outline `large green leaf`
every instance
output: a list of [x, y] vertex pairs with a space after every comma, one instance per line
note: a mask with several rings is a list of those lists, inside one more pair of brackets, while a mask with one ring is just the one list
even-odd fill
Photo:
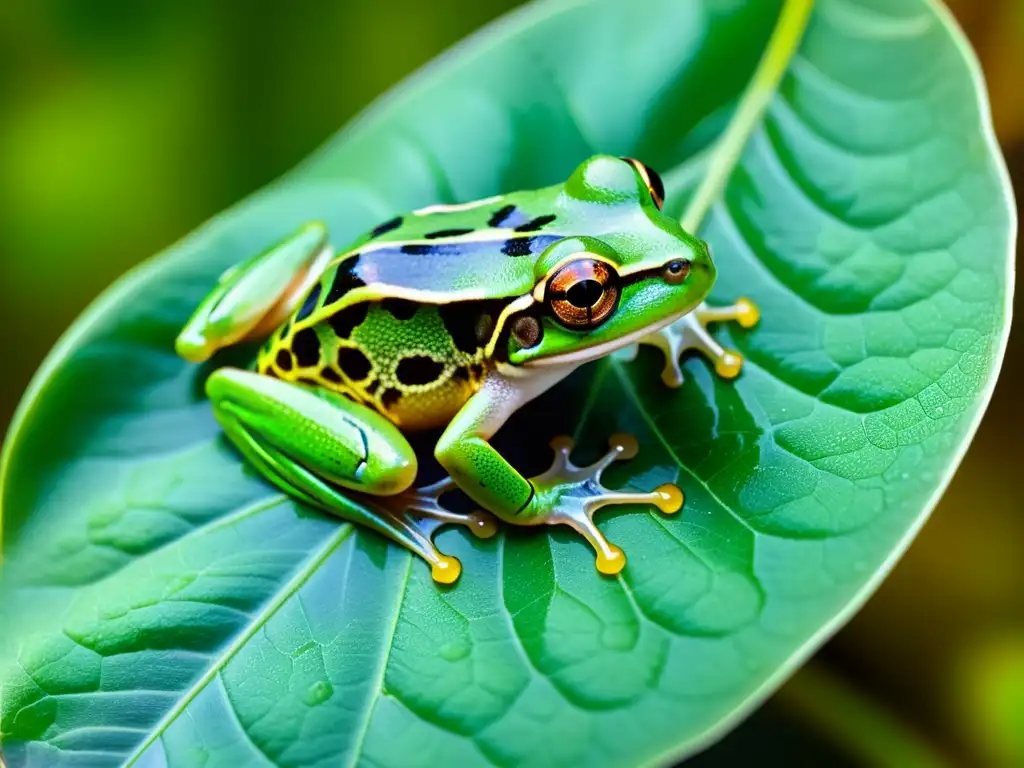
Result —
[[[688, 754], [720, 735], [767, 695], [865, 600], [918, 530], [955, 468], [988, 400], [1007, 335], [1013, 212], [974, 62], [943, 8], [928, 0], [820, 0], [800, 40], [802, 2], [546, 0], [488, 28], [395, 91], [289, 176], [219, 217], [112, 288], [64, 337], [31, 386], [6, 444], [2, 474], [4, 548], [1, 737], [10, 766], [206, 765], [640, 764]], [[646, 488], [676, 480], [689, 495], [683, 515], [669, 520], [640, 510], [605, 517], [604, 528], [631, 558], [620, 579], [601, 578], [584, 543], [561, 531], [512, 531], [484, 543], [450, 530], [439, 541], [465, 564], [463, 579], [450, 591], [435, 587], [424, 564], [378, 537], [299, 507], [249, 472], [221, 437], [200, 390], [205, 373], [174, 358], [171, 340], [220, 271], [312, 217], [326, 219], [338, 245], [399, 210], [556, 182], [586, 156], [597, 151], [636, 156], [666, 172], [672, 208], [713, 244], [721, 274], [714, 301], [750, 295], [763, 307], [763, 322], [752, 332], [719, 331], [749, 359], [738, 381], [716, 382], [703, 361], [690, 360], [682, 390], [662, 389], [655, 355], [592, 364], [512, 420], [498, 445], [527, 470], [549, 459], [537, 423], [578, 434], [582, 453], [596, 453], [613, 430], [638, 434], [642, 454], [608, 472], [609, 484]]]

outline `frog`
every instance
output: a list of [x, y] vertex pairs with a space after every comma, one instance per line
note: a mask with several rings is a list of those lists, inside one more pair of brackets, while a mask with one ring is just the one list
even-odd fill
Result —
[[[427, 562], [434, 582], [453, 585], [461, 575], [461, 561], [439, 550], [433, 536], [441, 525], [461, 525], [480, 538], [492, 537], [502, 523], [514, 526], [565, 525], [575, 530], [592, 547], [598, 572], [614, 577], [626, 564], [625, 552], [606, 538], [593, 519], [598, 509], [629, 504], [675, 515], [683, 505], [682, 489], [668, 482], [648, 491], [614, 490], [602, 485], [602, 474], [614, 461], [631, 459], [639, 449], [633, 436], [614, 433], [602, 458], [582, 467], [572, 462], [573, 440], [559, 436], [549, 442], [555, 457], [548, 471], [527, 479], [489, 441], [514, 413], [587, 363], [649, 345], [664, 353], [663, 382], [673, 388], [683, 383], [679, 360], [691, 349], [705, 354], [723, 379], [739, 375], [743, 356], [716, 343], [708, 325], [732, 320], [749, 329], [758, 321], [758, 310], [748, 299], [713, 308], [705, 301], [718, 275], [709, 245], [664, 212], [665, 185], [658, 173], [638, 159], [599, 153], [582, 161], [562, 183], [462, 203], [430, 205], [389, 219], [337, 250], [323, 222], [312, 221], [225, 272], [176, 337], [175, 351], [189, 363], [206, 363], [220, 350], [240, 344], [261, 345], [250, 366], [216, 365], [204, 383], [216, 420], [231, 443], [264, 478], [295, 499], [390, 538]], [[432, 452], [448, 477], [417, 488], [418, 460], [408, 437], [424, 430], [440, 431]], [[460, 489], [479, 509], [455, 512], [440, 499]]]

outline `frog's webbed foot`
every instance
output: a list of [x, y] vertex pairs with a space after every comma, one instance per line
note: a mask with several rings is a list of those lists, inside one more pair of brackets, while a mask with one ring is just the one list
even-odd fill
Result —
[[486, 539], [492, 537], [498, 531], [497, 520], [485, 512], [460, 513], [449, 510], [440, 504], [440, 497], [458, 488], [449, 477], [431, 485], [390, 496], [362, 496], [363, 503], [374, 508], [381, 517], [401, 532], [402, 543], [430, 564], [432, 577], [438, 583], [453, 584], [461, 575], [461, 564], [457, 558], [441, 553], [433, 542], [434, 533], [441, 527], [448, 524], [465, 525], [477, 538]]
[[[716, 373], [722, 378], [733, 379], [739, 374], [744, 360], [738, 352], [722, 348], [707, 330], [710, 323], [736, 321], [743, 328], [752, 328], [759, 321], [759, 310], [750, 300], [742, 298], [730, 306], [712, 307], [702, 303], [697, 309], [670, 325], [641, 339], [638, 343], [654, 346], [663, 352], [665, 359], [665, 366], [662, 373], [662, 379], [666, 386], [674, 388], [681, 386], [684, 378], [679, 360], [687, 350], [697, 350], [713, 362]], [[635, 348], [628, 355], [629, 359], [636, 356]]]
[[530, 505], [538, 511], [533, 522], [555, 525], [569, 525], [582, 535], [593, 547], [596, 553], [596, 567], [602, 573], [612, 575], [619, 573], [627, 560], [621, 549], [608, 541], [593, 521], [594, 513], [605, 506], [629, 504], [653, 504], [666, 514], [673, 514], [681, 508], [684, 496], [677, 486], [670, 484], [663, 485], [650, 492], [629, 492], [609, 490], [601, 485], [601, 476], [604, 470], [615, 461], [632, 458], [638, 451], [637, 441], [631, 436], [618, 434], [609, 439], [610, 449], [602, 458], [590, 466], [578, 467], [569, 460], [574, 441], [567, 437], [557, 437], [550, 443], [556, 454], [552, 466], [544, 473], [531, 479], [536, 495]]

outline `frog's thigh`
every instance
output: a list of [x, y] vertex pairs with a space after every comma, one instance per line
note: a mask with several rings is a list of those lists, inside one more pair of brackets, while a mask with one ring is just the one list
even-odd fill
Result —
[[417, 464], [414, 452], [397, 428], [374, 411], [331, 392], [305, 387], [238, 369], [224, 368], [212, 373], [206, 386], [216, 417], [232, 440], [249, 460], [277, 485], [290, 493], [339, 513], [334, 507], [349, 505], [332, 485], [376, 495], [395, 495], [410, 486], [416, 474]]
[[[458, 559], [441, 553], [432, 542], [433, 532], [442, 524], [455, 522], [467, 525], [477, 536], [485, 538], [496, 532], [493, 521], [476, 514], [462, 515], [446, 511], [437, 500], [448, 488], [444, 482], [418, 491], [407, 490], [416, 474], [416, 456], [400, 432], [376, 412], [325, 390], [312, 389], [236, 369], [220, 369], [210, 377], [206, 386], [219, 422], [244, 456], [267, 478], [289, 494], [338, 517], [381, 533], [423, 558], [430, 566], [433, 579], [447, 585], [458, 579], [461, 569]], [[342, 488], [363, 492], [353, 495]]]

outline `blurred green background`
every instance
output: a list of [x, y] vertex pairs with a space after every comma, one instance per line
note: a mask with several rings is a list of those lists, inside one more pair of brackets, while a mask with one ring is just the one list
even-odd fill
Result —
[[[7, 424], [30, 377], [59, 335], [94, 297], [125, 270], [184, 235], [210, 216], [287, 170], [390, 85], [490, 19], [519, 4], [513, 0], [388, 0], [384, 3], [317, 0], [289, 4], [260, 0], [238, 3], [186, 0], [5, 0], [0, 6], [0, 352], [0, 432]], [[1024, 503], [1016, 480], [1023, 464], [1024, 406], [1018, 393], [1024, 368], [1024, 337], [1013, 333], [1000, 384], [982, 428], [951, 487], [916, 543], [867, 607], [762, 712], [698, 762], [737, 761], [774, 754], [792, 764], [909, 764], [923, 762], [924, 752], [954, 765], [1024, 766]], [[987, 76], [997, 131], [1020, 197], [1024, 197], [1024, 3], [1019, 0], [959, 0], [949, 3], [977, 49]]]

